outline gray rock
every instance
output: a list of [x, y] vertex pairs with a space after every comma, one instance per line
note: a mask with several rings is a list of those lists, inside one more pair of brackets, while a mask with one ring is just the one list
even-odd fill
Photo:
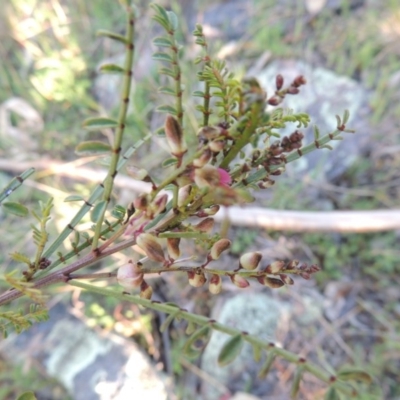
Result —
[[31, 329], [19, 335], [11, 336], [1, 344], [0, 349], [1, 354], [14, 362], [20, 362], [24, 361], [31, 365], [41, 365], [41, 369], [64, 385], [74, 400], [127, 400], [132, 398], [165, 400], [168, 398], [166, 380], [151, 364], [146, 355], [131, 341], [115, 335], [103, 335], [89, 328], [80, 320], [68, 313], [63, 305], [59, 304], [50, 310], [50, 319], [46, 322], [34, 324]]
[[[225, 301], [219, 312], [214, 312], [213, 318], [226, 325], [249, 333], [265, 340], [275, 341], [275, 333], [280, 321], [288, 311], [288, 306], [283, 302], [279, 302], [264, 293], [240, 293]], [[214, 331], [202, 357], [201, 368], [219, 382], [233, 391], [243, 390], [248, 382], [255, 380], [261, 364], [254, 361], [252, 346], [246, 343], [243, 348], [241, 353], [234, 362], [225, 367], [219, 367], [217, 363], [218, 356], [224, 344], [230, 337], [225, 334]], [[202, 386], [202, 400], [217, 400], [223, 394], [220, 389], [207, 383]], [[252, 383], [252, 394], [258, 395], [257, 391], [265, 393], [267, 381]]]

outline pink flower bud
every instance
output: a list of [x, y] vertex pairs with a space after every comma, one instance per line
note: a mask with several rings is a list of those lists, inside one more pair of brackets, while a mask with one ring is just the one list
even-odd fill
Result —
[[249, 286], [250, 285], [248, 281], [244, 278], [238, 274], [234, 274], [236, 275], [231, 275], [230, 278], [232, 282], [236, 286], [240, 288], [245, 288]]
[[164, 126], [167, 142], [171, 150], [171, 154], [177, 157], [181, 157], [187, 150], [187, 146], [184, 140], [183, 133], [180, 125], [178, 121], [172, 116], [168, 115], [165, 122], [165, 128]]
[[240, 258], [239, 263], [240, 267], [245, 269], [248, 270], [252, 270], [256, 269], [258, 265], [262, 258], [262, 254], [258, 252], [251, 252], [243, 254]]
[[136, 242], [138, 246], [144, 250], [146, 254], [151, 260], [162, 263], [166, 261], [164, 256], [164, 252], [161, 246], [153, 235], [148, 233], [142, 233], [137, 237]]
[[212, 260], [217, 260], [224, 251], [229, 249], [231, 246], [231, 241], [228, 239], [219, 239], [216, 243], [215, 242], [211, 249], [209, 255]]
[[222, 280], [220, 276], [215, 274], [213, 274], [210, 279], [209, 284], [209, 291], [213, 294], [217, 294], [221, 292], [222, 288]]
[[120, 285], [127, 289], [131, 289], [140, 286], [143, 280], [144, 275], [141, 270], [141, 263], [134, 263], [130, 260], [128, 263], [123, 265], [118, 268], [117, 275], [117, 280]]
[[276, 89], [279, 91], [282, 87], [284, 83], [284, 79], [282, 75], [280, 74], [279, 73], [276, 77]]
[[136, 210], [140, 210], [142, 211], [146, 210], [149, 204], [148, 194], [142, 194], [140, 195], [135, 200], [134, 198], [133, 205]]
[[194, 287], [200, 287], [204, 285], [206, 281], [206, 278], [203, 272], [201, 271], [189, 271], [187, 272], [188, 276], [189, 284]]

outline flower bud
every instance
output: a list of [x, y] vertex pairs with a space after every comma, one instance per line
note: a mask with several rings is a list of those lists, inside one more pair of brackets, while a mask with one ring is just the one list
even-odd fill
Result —
[[210, 149], [208, 148], [204, 150], [204, 151], [197, 159], [193, 160], [193, 163], [194, 167], [199, 168], [203, 167], [205, 165], [210, 161], [212, 157], [212, 153]]
[[282, 98], [281, 98], [277, 96], [274, 96], [269, 99], [268, 99], [267, 103], [270, 105], [275, 106], [279, 105], [282, 101]]
[[279, 73], [276, 77], [276, 89], [279, 91], [282, 87], [284, 83], [284, 79], [282, 75], [280, 74]]
[[199, 211], [196, 215], [201, 218], [208, 216], [212, 216], [216, 214], [219, 211], [220, 207], [219, 205], [212, 205], [210, 207]]
[[187, 200], [189, 199], [192, 189], [192, 185], [188, 184], [180, 188], [178, 194], [178, 207], [181, 207], [187, 204]]
[[235, 275], [231, 275], [230, 278], [232, 282], [236, 286], [240, 288], [245, 288], [249, 286], [250, 285], [248, 281], [244, 278], [238, 274], [233, 274]]
[[240, 267], [245, 269], [248, 270], [252, 270], [256, 269], [258, 265], [262, 258], [262, 254], [258, 252], [251, 252], [243, 254], [240, 258], [239, 263]]
[[183, 133], [180, 125], [178, 121], [172, 116], [168, 115], [166, 119], [164, 129], [165, 129], [166, 139], [171, 151], [171, 154], [177, 157], [181, 157], [187, 150], [187, 146], [184, 140]]
[[293, 95], [297, 94], [301, 91], [296, 87], [292, 87], [294, 86], [290, 87], [287, 89], [287, 93]]
[[208, 146], [210, 150], [214, 153], [218, 153], [223, 150], [226, 144], [227, 143], [223, 140], [214, 140], [210, 142], [209, 142]]
[[137, 237], [136, 242], [139, 247], [143, 249], [148, 257], [152, 260], [158, 262], [164, 263], [165, 261], [164, 252], [161, 246], [153, 235], [148, 233], [142, 233]]
[[203, 272], [201, 271], [188, 271], [187, 274], [188, 274], [189, 284], [194, 287], [200, 287], [204, 285], [206, 281], [206, 278]]
[[275, 181], [267, 178], [262, 181], [258, 183], [258, 187], [261, 189], [266, 189], [272, 187], [275, 183]]
[[285, 274], [280, 274], [279, 276], [282, 281], [287, 285], [292, 285], [294, 284], [294, 280], [289, 276]]
[[293, 260], [289, 261], [285, 269], [294, 269], [298, 267], [300, 263], [300, 261], [298, 260]]
[[311, 276], [310, 277], [310, 273], [305, 272], [301, 272], [303, 273], [300, 273], [300, 275], [303, 279], [308, 280], [309, 280]]
[[205, 126], [200, 129], [197, 134], [198, 137], [204, 140], [212, 140], [217, 138], [222, 135], [223, 130], [221, 127], [211, 126]]
[[292, 84], [294, 87], [298, 87], [303, 85], [307, 83], [307, 82], [304, 76], [302, 75], [298, 75], [300, 76], [297, 76], [294, 80]]
[[216, 274], [213, 274], [210, 279], [209, 284], [209, 291], [213, 294], [217, 294], [221, 292], [222, 288], [222, 280], [220, 276]]
[[195, 182], [199, 188], [214, 186], [214, 187], [219, 185], [221, 180], [218, 168], [209, 164], [207, 164], [200, 168], [195, 170], [194, 174], [194, 178]]
[[146, 299], [149, 300], [151, 299], [153, 292], [153, 290], [151, 286], [149, 286], [143, 279], [143, 281], [140, 287], [141, 291], [140, 292], [140, 298]]
[[217, 241], [212, 247], [209, 255], [212, 260], [218, 260], [223, 251], [228, 250], [231, 246], [231, 241], [228, 239], [223, 238]]
[[127, 289], [131, 289], [140, 286], [143, 281], [144, 274], [141, 270], [141, 263], [134, 263], [130, 260], [128, 263], [119, 267], [117, 273], [117, 280], [120, 285]]
[[285, 262], [283, 261], [274, 261], [265, 268], [265, 271], [270, 274], [275, 274], [279, 272], [284, 268], [285, 264]]
[[213, 218], [207, 217], [192, 228], [203, 233], [210, 233], [212, 230], [214, 226], [214, 222], [215, 222]]
[[152, 217], [154, 217], [165, 211], [166, 205], [168, 201], [168, 196], [167, 194], [163, 194], [155, 199], [151, 205], [151, 209], [153, 214]]
[[267, 286], [271, 288], [279, 288], [283, 286], [284, 284], [280, 279], [267, 277], [263, 276], [258, 278], [258, 281], [265, 286]]
[[180, 251], [179, 244], [180, 246], [180, 238], [167, 238], [167, 249], [168, 253], [171, 258], [171, 259], [175, 260], [180, 257], [181, 252]]
[[144, 181], [148, 176], [148, 172], [144, 169], [133, 165], [128, 165], [126, 168], [127, 173], [133, 178], [140, 181]]
[[135, 209], [143, 211], [146, 210], [149, 204], [148, 194], [141, 194], [140, 196], [135, 199], [134, 200], [132, 203]]

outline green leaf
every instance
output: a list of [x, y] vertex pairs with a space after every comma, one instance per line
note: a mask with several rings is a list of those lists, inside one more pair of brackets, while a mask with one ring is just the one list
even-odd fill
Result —
[[253, 357], [255, 361], [256, 362], [258, 363], [261, 359], [262, 351], [262, 347], [256, 344], [254, 344], [252, 345], [253, 349]]
[[20, 263], [24, 263], [28, 265], [32, 264], [30, 260], [26, 255], [16, 252], [10, 254], [10, 258], [15, 261]]
[[124, 44], [127, 44], [128, 42], [127, 38], [119, 34], [106, 30], [100, 30], [97, 32], [97, 36], [106, 37], [110, 38], [110, 39], [118, 41]]
[[113, 128], [118, 126], [118, 122], [115, 120], [110, 118], [104, 117], [94, 117], [96, 118], [91, 118], [84, 121], [83, 126], [85, 128], [89, 130], [99, 130], [107, 128]]
[[122, 220], [125, 216], [126, 212], [126, 210], [123, 206], [119, 205], [115, 205], [112, 211], [111, 210], [111, 215], [118, 220]]
[[222, 348], [219, 354], [218, 359], [218, 366], [225, 366], [229, 364], [235, 360], [235, 359], [240, 353], [242, 349], [244, 342], [243, 338], [241, 334], [234, 336], [227, 341]]
[[19, 203], [13, 202], [5, 202], [3, 203], [2, 203], [4, 210], [10, 213], [20, 217], [26, 217], [28, 214], [28, 208], [23, 205]]
[[64, 200], [64, 202], [69, 202], [80, 201], [84, 201], [84, 198], [82, 196], [78, 195], [69, 195], [71, 196], [67, 196]]
[[173, 44], [171, 40], [169, 38], [165, 37], [155, 37], [157, 38], [153, 39], [153, 43], [155, 46], [162, 47], [169, 47], [173, 46]]
[[269, 372], [276, 357], [276, 355], [271, 351], [270, 351], [267, 356], [266, 360], [260, 370], [258, 374], [258, 378], [263, 379], [266, 377]]
[[207, 325], [204, 325], [193, 333], [186, 342], [183, 348], [183, 352], [186, 354], [190, 354], [193, 350], [199, 351], [203, 349], [205, 347], [209, 340], [210, 336], [212, 332], [211, 328]]
[[192, 94], [193, 96], [198, 97], [204, 97], [205, 95], [206, 94], [202, 91], [194, 91]]
[[91, 213], [91, 221], [95, 223], [104, 215], [105, 210], [107, 206], [107, 201], [105, 200], [103, 200], [101, 201], [95, 205]]
[[19, 400], [37, 400], [37, 399], [35, 395], [33, 392], [26, 392], [22, 394], [16, 399]]
[[173, 115], [177, 115], [177, 112], [175, 108], [171, 106], [167, 105], [162, 105], [158, 107], [157, 107], [156, 111], [161, 112], [168, 113]]
[[324, 399], [325, 400], [340, 400], [340, 396], [335, 387], [330, 387], [325, 394]]
[[153, 54], [152, 57], [155, 60], [169, 62], [173, 62], [173, 58], [169, 54], [162, 52], [157, 52]]
[[156, 21], [168, 31], [170, 28], [170, 23], [166, 10], [162, 7], [154, 3], [150, 6], [155, 10], [156, 14], [152, 18]]
[[88, 142], [83, 142], [78, 145], [75, 149], [75, 153], [80, 156], [97, 155], [111, 152], [112, 151], [112, 147], [108, 144], [103, 142], [97, 141], [86, 141]]
[[104, 64], [102, 65], [101, 65], [99, 70], [104, 73], [119, 74], [124, 74], [125, 72], [124, 68], [115, 64]]
[[169, 158], [165, 160], [162, 163], [162, 167], [165, 168], [169, 167], [173, 165], [176, 165], [178, 161], [176, 158]]
[[176, 31], [178, 27], [178, 20], [177, 16], [174, 12], [170, 11], [167, 11], [168, 19], [173, 30]]
[[339, 370], [337, 374], [338, 379], [347, 381], [348, 380], [355, 380], [364, 382], [369, 384], [372, 383], [372, 378], [370, 374], [369, 374], [365, 371], [359, 368], [355, 367], [347, 366], [349, 367], [344, 367]]
[[175, 90], [169, 87], [167, 87], [163, 86], [158, 89], [159, 92], [162, 93], [175, 96], [176, 94]]
[[176, 76], [176, 72], [168, 68], [164, 67], [163, 67], [159, 69], [159, 73], [162, 74], [169, 76], [173, 78], [177, 77]]

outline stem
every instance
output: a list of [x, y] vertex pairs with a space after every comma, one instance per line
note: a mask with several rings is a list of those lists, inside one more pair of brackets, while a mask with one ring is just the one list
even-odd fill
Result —
[[[277, 346], [272, 342], [268, 342], [262, 339], [260, 339], [240, 330], [226, 326], [216, 321], [200, 315], [193, 314], [181, 308], [176, 316], [201, 326], [209, 325], [214, 330], [225, 333], [230, 336], [234, 336], [241, 335], [244, 341], [270, 352], [272, 352], [289, 362], [302, 366], [303, 369], [329, 385], [333, 385], [344, 394], [350, 397], [354, 397], [358, 394], [350, 387], [341, 382], [336, 381], [336, 377], [324, 372], [320, 366], [311, 363], [307, 361], [295, 354]], [[168, 314], [172, 314], [177, 313], [177, 306], [155, 302], [138, 297], [105, 288], [76, 281], [67, 282], [72, 286], [88, 290], [88, 291], [100, 294], [105, 297], [113, 297], [122, 301], [129, 301], [133, 303], [150, 309]]]
[[[132, 69], [134, 53], [134, 45], [133, 41], [134, 31], [134, 13], [132, 8], [128, 6], [128, 18], [126, 39], [127, 45], [127, 56], [126, 56], [124, 69], [125, 73], [122, 88], [122, 105], [121, 105], [118, 117], [118, 126], [116, 130], [113, 146], [110, 167], [104, 185], [103, 200], [105, 200], [107, 205], [109, 204], [113, 187], [114, 179], [117, 173], [117, 167], [121, 150], [121, 146], [125, 125], [129, 102], [129, 97], [131, 89], [132, 77]], [[105, 206], [102, 213], [96, 224], [92, 247], [93, 250], [97, 249], [107, 206]]]

